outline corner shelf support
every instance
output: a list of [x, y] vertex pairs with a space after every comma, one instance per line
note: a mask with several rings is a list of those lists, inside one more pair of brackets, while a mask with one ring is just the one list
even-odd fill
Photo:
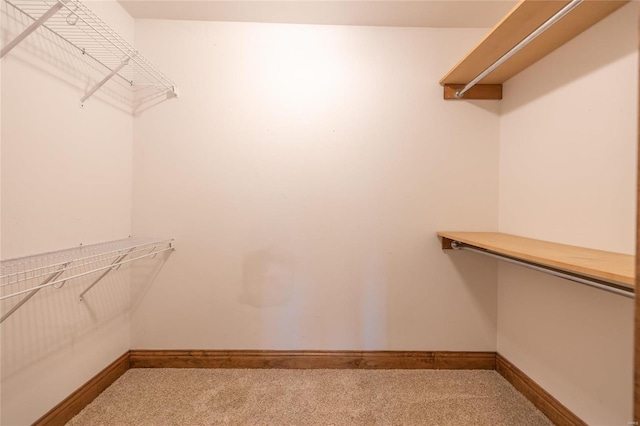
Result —
[[502, 84], [476, 84], [461, 95], [457, 95], [465, 86], [461, 84], [444, 84], [444, 100], [458, 100], [462, 99], [467, 100], [502, 100]]
[[35, 21], [20, 34], [17, 36], [3, 48], [0, 52], [0, 58], [1, 58], [10, 51], [29, 35], [41, 26], [50, 18], [60, 10], [65, 4], [69, 0], [60, 0], [55, 4], [46, 12], [39, 18]]

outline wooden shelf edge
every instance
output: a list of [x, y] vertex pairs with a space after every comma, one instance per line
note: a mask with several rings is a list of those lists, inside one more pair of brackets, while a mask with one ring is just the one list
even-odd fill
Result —
[[502, 84], [478, 84], [473, 87], [464, 94], [462, 98], [457, 98], [455, 94], [457, 90], [462, 89], [465, 85], [457, 84], [444, 84], [444, 100], [502, 100]]
[[562, 271], [589, 279], [601, 280], [631, 291], [635, 288], [634, 256], [573, 246], [495, 232], [438, 232], [437, 234], [442, 240], [442, 249], [452, 249], [452, 242], [456, 241], [487, 252], [554, 270]]
[[[521, 0], [483, 39], [440, 80], [440, 84], [466, 84], [495, 62], [567, 4], [569, 0]], [[585, 1], [486, 77], [479, 83], [488, 84], [501, 84], [598, 22], [613, 12], [626, 4], [630, 0], [585, 0]]]

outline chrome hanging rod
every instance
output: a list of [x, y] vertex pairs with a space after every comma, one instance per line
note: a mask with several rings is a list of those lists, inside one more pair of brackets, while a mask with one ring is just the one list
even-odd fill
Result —
[[561, 278], [576, 282], [599, 289], [629, 298], [635, 298], [634, 290], [628, 290], [613, 283], [610, 284], [605, 281], [596, 279], [590, 279], [586, 277], [577, 276], [570, 273], [561, 271], [552, 267], [548, 267], [520, 260], [504, 255], [473, 247], [458, 241], [451, 241], [451, 247], [456, 250], [467, 250], [514, 264]]
[[560, 10], [505, 54], [466, 85], [461, 89], [456, 90], [455, 95], [456, 99], [461, 99], [465, 93], [480, 81], [513, 56], [532, 41], [583, 2], [585, 0], [573, 0]]

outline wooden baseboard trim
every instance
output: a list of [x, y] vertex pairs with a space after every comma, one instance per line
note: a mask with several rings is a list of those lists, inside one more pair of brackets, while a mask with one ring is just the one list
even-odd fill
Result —
[[64, 425], [83, 409], [103, 391], [130, 368], [129, 351], [121, 356], [74, 392], [68, 397], [34, 423], [34, 426], [51, 426]]
[[521, 393], [529, 400], [552, 421], [555, 425], [562, 426], [586, 426], [587, 424], [572, 412], [523, 372], [498, 353], [496, 356], [496, 370]]
[[495, 352], [433, 352], [411, 351], [283, 351], [221, 350], [131, 350], [130, 355], [131, 368], [249, 368], [332, 369], [482, 369], [491, 370], [495, 369]]
[[550, 419], [555, 424], [561, 426], [587, 426], [584, 422], [523, 372], [502, 356], [493, 352], [435, 352], [413, 351], [274, 351], [228, 350], [131, 350], [120, 357], [33, 424], [37, 426], [64, 425], [84, 408], [103, 391], [130, 368], [245, 368], [330, 369], [473, 369], [496, 370]]

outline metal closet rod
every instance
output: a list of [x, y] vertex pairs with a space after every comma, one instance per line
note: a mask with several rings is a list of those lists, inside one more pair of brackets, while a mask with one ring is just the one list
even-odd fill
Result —
[[629, 298], [635, 298], [635, 294], [633, 290], [628, 290], [620, 287], [612, 283], [610, 284], [603, 280], [593, 279], [585, 277], [579, 276], [550, 267], [544, 266], [513, 258], [512, 257], [477, 248], [458, 241], [451, 241], [451, 247], [456, 250], [467, 250], [521, 266], [561, 278], [576, 282], [602, 290]]
[[461, 89], [456, 90], [455, 95], [456, 99], [461, 99], [465, 93], [480, 81], [513, 56], [532, 41], [585, 0], [573, 0], [560, 10], [539, 27], [490, 66], [467, 84]]

